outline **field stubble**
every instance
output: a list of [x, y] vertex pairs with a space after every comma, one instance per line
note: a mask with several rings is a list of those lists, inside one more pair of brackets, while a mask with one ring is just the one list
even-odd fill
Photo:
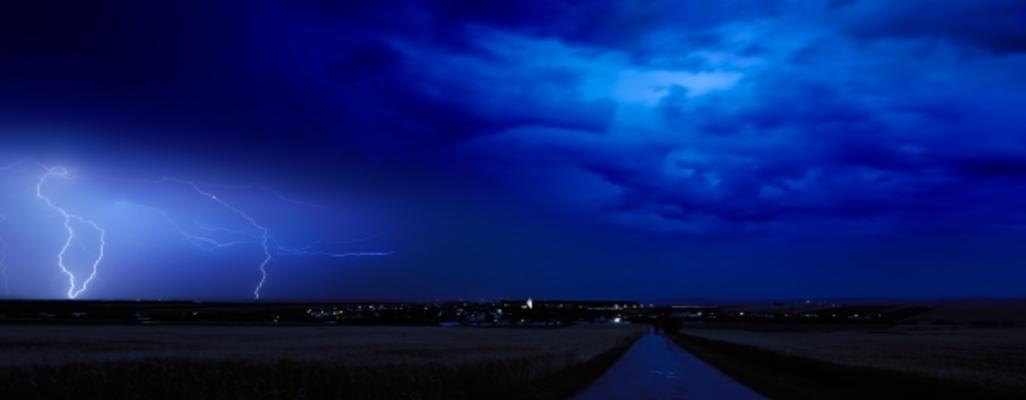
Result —
[[4, 326], [0, 328], [0, 382], [14, 398], [315, 398], [479, 398], [483, 396], [506, 398], [557, 398], [573, 392], [585, 377], [598, 373], [641, 332], [637, 327], [578, 327], [546, 330], [407, 327], [206, 327], [140, 326]]
[[[973, 392], [977, 389], [1011, 397], [1026, 394], [1026, 328], [923, 328], [915, 325], [876, 329], [815, 330], [718, 329], [708, 328], [684, 330], [683, 342], [697, 351], [720, 358], [723, 369], [731, 369], [730, 364], [745, 363], [746, 359], [793, 367], [798, 376], [817, 368], [820, 374], [829, 369], [853, 377], [863, 374], [868, 377], [883, 377], [893, 387], [909, 381], [908, 387], [917, 386], [943, 393], [949, 385], [954, 389], [945, 393], [954, 395], [958, 389]], [[874, 383], [867, 381], [862, 386], [868, 389]], [[747, 368], [757, 368], [758, 362], [752, 362]], [[851, 388], [837, 388], [843, 391]]]

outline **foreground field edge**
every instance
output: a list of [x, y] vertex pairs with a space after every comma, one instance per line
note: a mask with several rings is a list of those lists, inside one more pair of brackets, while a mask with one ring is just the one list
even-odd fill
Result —
[[753, 346], [727, 342], [680, 333], [671, 337], [674, 341], [696, 356], [761, 394], [774, 399], [897, 399], [921, 398], [940, 399], [959, 399], [976, 398], [999, 399], [1026, 399], [1026, 393], [1012, 389], [985, 387], [980, 385], [954, 382], [879, 368], [847, 366], [773, 351]]

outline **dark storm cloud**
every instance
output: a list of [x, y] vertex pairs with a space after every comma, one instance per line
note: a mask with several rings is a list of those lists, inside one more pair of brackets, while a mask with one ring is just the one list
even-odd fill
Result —
[[[518, 54], [482, 68], [501, 68], [508, 84], [529, 91], [546, 80], [542, 74], [526, 80], [514, 73], [540, 56], [582, 78], [558, 85], [582, 98], [597, 94], [617, 104], [616, 116], [604, 125], [553, 124], [543, 119], [520, 119], [517, 129], [484, 131], [473, 148], [504, 159], [574, 165], [620, 188], [621, 193], [609, 199], [609, 207], [630, 223], [655, 229], [691, 232], [802, 230], [820, 225], [832, 231], [876, 229], [899, 230], [914, 226], [989, 226], [1018, 208], [1007, 196], [1019, 193], [1020, 187], [990, 181], [988, 177], [1018, 178], [1018, 159], [1026, 148], [1019, 131], [1026, 121], [1007, 105], [1022, 100], [1023, 83], [1013, 73], [1024, 61], [1020, 56], [985, 55], [963, 58], [958, 54], [978, 48], [1008, 53], [1023, 26], [1020, 2], [1004, 2], [993, 7], [979, 2], [961, 2], [933, 8], [919, 2], [893, 6], [872, 2], [854, 2], [818, 9], [812, 6], [790, 10], [760, 10], [736, 19], [709, 18], [706, 24], [669, 23], [677, 14], [665, 13], [647, 21], [646, 37], [630, 35], [615, 39], [529, 23], [521, 30], [515, 13], [463, 9], [462, 22], [489, 24], [504, 33], [487, 38], [490, 48], [514, 41]], [[700, 70], [711, 73], [694, 81], [696, 68], [671, 68], [650, 59], [706, 58]], [[647, 42], [662, 43], [665, 52], [643, 60], [634, 55]], [[737, 73], [741, 79], [710, 88], [701, 86], [701, 80]], [[986, 202], [994, 208], [991, 216], [964, 210], [965, 201]], [[621, 87], [602, 87], [602, 79], [623, 81]], [[848, 23], [838, 32], [827, 24], [835, 19]], [[995, 16], [999, 24], [989, 29], [983, 21]], [[574, 108], [568, 98], [558, 102], [562, 109]], [[464, 57], [486, 57], [471, 50]], [[592, 61], [579, 63], [582, 52]], [[607, 21], [584, 18], [600, 26]], [[968, 151], [975, 155], [969, 159], [959, 154]]]
[[847, 30], [857, 37], [873, 40], [892, 38], [938, 39], [1001, 53], [1020, 52], [1026, 50], [1026, 2], [1019, 0], [1000, 0], [983, 2], [967, 0], [947, 1], [940, 5], [924, 6], [923, 2], [896, 2], [864, 0], [849, 3], [834, 10], [844, 15]]
[[[744, 267], [771, 259], [779, 265], [796, 262], [795, 275], [830, 277], [819, 265], [847, 249], [821, 249], [822, 256], [804, 259], [806, 238], [889, 239], [898, 247], [945, 233], [1023, 232], [1026, 222], [1020, 199], [1026, 198], [1026, 97], [1023, 1], [617, 1], [372, 1], [226, 2], [42, 1], [3, 4], [0, 10], [0, 123], [5, 154], [40, 153], [65, 161], [64, 154], [109, 174], [145, 175], [152, 170], [258, 181], [336, 199], [367, 192], [365, 200], [398, 221], [397, 268], [370, 272], [349, 285], [370, 295], [383, 286], [423, 296], [452, 293], [510, 295], [508, 277], [561, 294], [584, 273], [611, 289], [626, 281], [654, 284], [618, 265], [648, 265], [668, 277], [683, 278], [683, 264], [706, 279], [679, 279], [697, 290], [729, 286], [758, 291], [774, 271]], [[982, 239], [955, 247], [968, 257], [985, 249]], [[855, 270], [863, 262], [906, 268], [866, 256], [840, 267]], [[954, 267], [937, 282], [969, 279]], [[996, 255], [988, 258], [1007, 272], [1017, 265]], [[703, 247], [711, 242], [740, 244], [737, 251]], [[997, 285], [978, 275], [973, 293]], [[803, 278], [780, 285], [790, 289], [816, 282]], [[760, 240], [776, 241], [780, 250], [759, 249]], [[890, 268], [865, 275], [890, 278]], [[740, 271], [755, 277], [733, 281]]]
[[[1022, 1], [932, 3], [863, 1], [790, 3], [621, 1], [580, 4], [558, 1], [398, 1], [385, 4], [315, 1], [289, 6], [260, 1], [244, 6], [104, 6], [54, 9], [30, 5], [7, 27], [16, 63], [4, 67], [9, 76], [26, 75], [35, 78], [12, 81], [16, 93], [95, 120], [144, 120], [135, 126], [171, 125], [215, 133], [195, 137], [203, 149], [242, 144], [255, 155], [303, 143], [306, 152], [403, 159], [433, 159], [433, 165], [487, 176], [512, 167], [579, 171], [532, 179], [583, 179], [608, 184], [591, 200], [610, 213], [595, 217], [662, 231], [710, 232], [802, 230], [807, 226], [895, 229], [943, 216], [954, 224], [990, 225], [1011, 206], [1004, 196], [1019, 193], [1008, 183], [1022, 176], [1024, 118], [1016, 109], [1026, 88], [1016, 72], [1026, 66], [1020, 51], [1026, 17]], [[961, 217], [960, 200], [973, 194], [994, 206], [994, 216]], [[582, 193], [556, 193], [547, 205], [559, 208], [563, 198]]]
[[[128, 1], [81, 2], [45, 1], [19, 2], [0, 5], [0, 48], [4, 62], [0, 64], [0, 83], [5, 88], [0, 100], [0, 121], [12, 137], [8, 143], [49, 149], [53, 145], [74, 149], [149, 148], [158, 152], [177, 151], [208, 157], [232, 155], [239, 149], [264, 157], [284, 143], [316, 140], [323, 144], [330, 129], [346, 129], [343, 120], [326, 111], [323, 93], [305, 90], [310, 85], [297, 77], [304, 72], [289, 63], [288, 31], [295, 28], [271, 13], [275, 10], [268, 2], [224, 2], [174, 2], [147, 4]], [[37, 131], [45, 131], [52, 140], [39, 141]]]

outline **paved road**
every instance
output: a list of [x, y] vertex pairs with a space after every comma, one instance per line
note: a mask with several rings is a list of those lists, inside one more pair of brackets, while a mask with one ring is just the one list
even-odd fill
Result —
[[763, 399], [759, 395], [688, 353], [661, 335], [650, 333], [641, 338], [600, 378], [576, 397], [577, 400], [609, 399], [675, 399], [698, 400], [706, 399], [727, 400]]

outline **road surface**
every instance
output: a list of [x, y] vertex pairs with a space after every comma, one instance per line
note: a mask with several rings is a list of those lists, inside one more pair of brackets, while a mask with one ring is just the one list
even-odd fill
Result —
[[662, 336], [652, 333], [648, 333], [637, 341], [607, 372], [574, 399], [581, 400], [616, 399], [645, 399], [726, 400], [763, 399], [759, 395], [688, 353]]

